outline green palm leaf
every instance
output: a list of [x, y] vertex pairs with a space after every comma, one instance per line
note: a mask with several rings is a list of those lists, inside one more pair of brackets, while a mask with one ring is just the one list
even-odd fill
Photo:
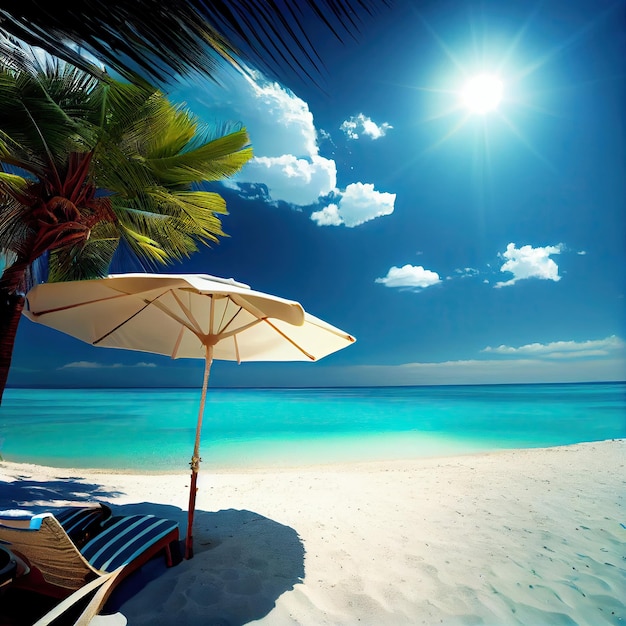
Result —
[[76, 245], [54, 250], [50, 253], [48, 281], [53, 282], [72, 280], [83, 280], [101, 277], [110, 265], [119, 243], [119, 235], [116, 228], [111, 225], [102, 223], [96, 226], [92, 231], [89, 239]]
[[51, 280], [106, 273], [120, 241], [147, 263], [166, 263], [189, 256], [201, 244], [215, 243], [224, 234], [218, 216], [226, 213], [225, 201], [218, 194], [197, 189], [199, 182], [218, 180], [235, 174], [253, 156], [245, 128], [229, 127], [213, 128], [203, 124], [184, 106], [171, 104], [163, 94], [147, 83], [135, 84], [112, 79], [100, 80], [63, 62], [29, 58], [24, 49], [12, 59], [0, 63], [0, 101], [7, 104], [0, 111], [0, 161], [5, 165], [0, 174], [0, 248], [14, 251], [19, 258], [28, 259], [48, 249]]
[[24, 193], [28, 187], [28, 181], [22, 176], [0, 171], [0, 193], [6, 194], [13, 196]]
[[191, 183], [202, 179], [211, 181], [218, 180], [232, 176], [252, 157], [252, 150], [248, 143], [248, 137], [245, 128], [174, 156], [155, 159], [149, 159], [149, 167], [163, 180], [172, 184], [179, 183]]

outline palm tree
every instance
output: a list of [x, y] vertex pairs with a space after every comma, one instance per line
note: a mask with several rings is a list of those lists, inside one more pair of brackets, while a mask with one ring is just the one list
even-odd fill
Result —
[[6, 0], [0, 4], [0, 31], [43, 49], [84, 69], [95, 70], [76, 49], [76, 45], [128, 78], [136, 72], [150, 80], [198, 69], [214, 77], [217, 64], [224, 61], [238, 65], [239, 58], [280, 79], [283, 72], [296, 72], [310, 78], [324, 65], [317, 51], [318, 44], [328, 32], [340, 40], [344, 33], [354, 36], [363, 17], [372, 17], [378, 9], [391, 5], [391, 0], [213, 0], [179, 0], [175, 2], [160, 0], [83, 0], [79, 3], [58, 3]]
[[185, 108], [171, 104], [160, 92], [149, 86], [95, 78], [88, 73], [52, 59], [38, 60], [30, 54], [16, 53], [0, 62], [0, 197], [0, 256], [5, 266], [0, 281], [0, 401], [6, 382], [25, 293], [31, 284], [37, 264], [46, 266], [49, 280], [81, 279], [105, 275], [115, 252], [122, 247], [149, 265], [163, 264], [189, 256], [201, 244], [210, 244], [223, 235], [218, 215], [226, 213], [225, 201], [220, 195], [199, 189], [198, 182], [219, 180], [236, 173], [252, 155], [245, 128], [204, 128]]

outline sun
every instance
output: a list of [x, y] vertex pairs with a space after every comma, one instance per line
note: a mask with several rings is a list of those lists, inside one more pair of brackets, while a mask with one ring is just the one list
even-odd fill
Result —
[[461, 95], [463, 103], [470, 112], [476, 114], [485, 114], [490, 112], [496, 110], [502, 99], [503, 91], [503, 83], [497, 76], [489, 74], [480, 74], [469, 79], [462, 90]]

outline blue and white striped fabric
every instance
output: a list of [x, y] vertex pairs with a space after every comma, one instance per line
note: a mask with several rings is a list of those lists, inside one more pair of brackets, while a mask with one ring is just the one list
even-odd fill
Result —
[[69, 536], [74, 540], [83, 538], [90, 529], [97, 528], [97, 525], [102, 523], [111, 516], [111, 512], [109, 508], [103, 505], [87, 507], [68, 507], [54, 513], [56, 518]]
[[177, 528], [177, 523], [171, 520], [159, 518], [149, 515], [136, 515], [120, 518], [112, 518], [111, 523], [81, 549], [82, 554], [92, 567], [100, 570], [109, 572], [129, 563], [138, 556], [146, 551], [147, 547], [156, 543]]
[[101, 504], [95, 505], [79, 506], [75, 505], [55, 508], [45, 507], [38, 507], [40, 510], [13, 509], [0, 511], [0, 523], [4, 521], [9, 523], [21, 522], [27, 524], [29, 528], [36, 530], [40, 527], [42, 517], [48, 514], [52, 514], [71, 537], [83, 534], [95, 524], [105, 522], [111, 515], [111, 511], [108, 506]]

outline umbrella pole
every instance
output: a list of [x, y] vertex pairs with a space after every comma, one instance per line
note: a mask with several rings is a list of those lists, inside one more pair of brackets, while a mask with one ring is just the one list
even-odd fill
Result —
[[193, 455], [190, 463], [192, 472], [191, 475], [187, 530], [185, 545], [185, 559], [189, 559], [193, 558], [193, 522], [195, 510], [197, 487], [197, 478], [200, 461], [199, 452], [202, 423], [210, 370], [213, 358], [213, 345], [206, 345], [206, 351], [205, 366], [202, 392], [197, 424]]

